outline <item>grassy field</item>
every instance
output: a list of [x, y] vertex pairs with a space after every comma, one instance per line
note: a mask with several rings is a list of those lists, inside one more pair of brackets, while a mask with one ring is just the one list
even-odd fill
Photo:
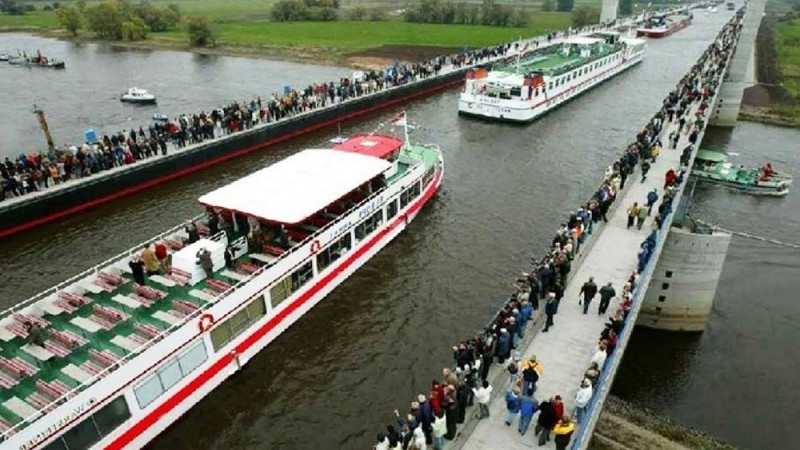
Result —
[[[530, 25], [524, 28], [459, 25], [406, 23], [398, 16], [403, 4], [395, 0], [343, 0], [341, 16], [345, 16], [347, 9], [357, 4], [369, 7], [382, 7], [388, 14], [390, 20], [381, 22], [358, 21], [314, 22], [269, 22], [269, 12], [274, 0], [178, 0], [183, 17], [196, 15], [206, 17], [211, 23], [217, 37], [218, 48], [210, 51], [217, 53], [242, 54], [290, 59], [344, 62], [348, 54], [382, 46], [480, 47], [567, 28], [571, 21], [571, 13], [545, 12], [538, 11], [538, 6], [526, 4], [526, 8], [530, 8]], [[63, 37], [55, 13], [41, 10], [48, 2], [32, 1], [38, 10], [22, 16], [0, 15], [0, 30], [38, 30]], [[149, 34], [148, 40], [131, 44], [138, 47], [187, 49], [188, 37], [184, 27], [180, 25], [170, 31]], [[155, 5], [164, 5], [174, 2], [169, 0], [150, 0]], [[90, 39], [94, 36], [83, 30], [80, 37]], [[599, 0], [579, 0], [583, 2], [595, 2]]]
[[780, 73], [784, 86], [800, 101], [800, 20], [795, 20], [790, 22], [782, 22], [777, 24], [775, 28], [775, 34]]

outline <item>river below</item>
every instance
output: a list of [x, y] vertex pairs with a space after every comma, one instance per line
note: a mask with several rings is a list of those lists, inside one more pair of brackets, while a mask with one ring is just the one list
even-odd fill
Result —
[[[393, 408], [401, 409], [450, 362], [450, 345], [478, 330], [496, 309], [499, 298], [533, 255], [540, 256], [566, 214], [595, 190], [605, 168], [617, 156], [697, 58], [729, 16], [723, 13], [696, 17], [692, 26], [667, 39], [650, 41], [647, 59], [640, 65], [527, 126], [495, 125], [456, 116], [457, 88], [406, 105], [411, 120], [419, 125], [411, 139], [438, 143], [445, 153], [446, 173], [442, 191], [405, 232], [256, 357], [242, 371], [212, 393], [152, 443], [151, 449], [288, 449], [369, 448], [376, 432], [390, 422]], [[777, 246], [734, 238], [713, 312], [705, 334], [691, 335], [636, 332], [614, 389], [616, 394], [748, 449], [798, 447], [794, 423], [800, 392], [792, 372], [799, 364], [793, 346], [799, 332], [793, 321], [799, 311], [791, 294], [800, 288], [798, 253]], [[336, 131], [328, 130], [232, 161], [40, 228], [0, 241], [0, 306], [9, 306], [198, 213], [196, 197], [306, 147], [324, 146]], [[800, 236], [800, 198], [795, 191], [783, 199], [759, 199], [710, 188], [698, 188], [693, 209], [695, 216], [730, 228], [790, 241]], [[731, 132], [709, 133], [708, 141], [741, 154], [741, 162], [759, 164], [768, 157], [778, 169], [800, 174], [797, 131], [743, 123]], [[163, 62], [166, 91], [194, 84], [194, 55], [169, 52], [130, 53], [95, 50], [95, 67], [100, 79], [119, 75], [110, 64], [150, 57]], [[397, 112], [393, 109], [344, 126], [343, 133], [370, 132]], [[272, 64], [240, 58], [221, 58], [214, 63], [216, 73], [239, 73], [249, 64]], [[312, 79], [327, 79], [345, 69], [308, 67], [295, 73]], [[258, 75], [242, 73], [252, 87], [235, 92], [248, 98], [259, 92]], [[26, 131], [15, 128], [20, 122], [6, 124], [18, 143], [26, 142], [33, 120]], [[71, 107], [48, 95], [48, 111], [67, 110]], [[118, 90], [132, 81], [125, 79], [109, 88], [109, 109]], [[173, 111], [210, 106], [198, 97]], [[218, 83], [237, 83], [209, 76], [204, 83], [223, 93]], [[13, 94], [12, 104], [27, 105], [27, 94], [7, 90]], [[184, 64], [169, 64], [170, 58], [183, 58]], [[46, 87], [31, 84], [30, 91]], [[50, 113], [53, 122], [61, 113]]]

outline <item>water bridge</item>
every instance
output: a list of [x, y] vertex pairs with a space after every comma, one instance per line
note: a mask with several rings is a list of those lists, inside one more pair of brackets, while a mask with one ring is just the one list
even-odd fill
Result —
[[[607, 214], [608, 223], [600, 226], [584, 243], [572, 263], [572, 269], [552, 328], [546, 334], [541, 332], [541, 309], [518, 348], [523, 360], [533, 357], [543, 366], [543, 373], [537, 384], [535, 397], [541, 401], [558, 394], [562, 396], [567, 414], [574, 412], [575, 396], [597, 346], [601, 332], [619, 302], [615, 299], [605, 315], [598, 315], [599, 296], [595, 297], [586, 316], [578, 302], [581, 286], [592, 276], [599, 287], [612, 282], [619, 298], [624, 284], [639, 265], [637, 256], [643, 242], [654, 230], [651, 224], [659, 200], [641, 230], [626, 227], [628, 207], [635, 202], [643, 204], [648, 193], [656, 188], [663, 197], [664, 175], [670, 168], [679, 168], [682, 149], [689, 145], [687, 133], [681, 133], [676, 151], [669, 149], [668, 136], [678, 128], [678, 123], [665, 123], [660, 135], [665, 147], [643, 182], [639, 172], [630, 175]], [[673, 331], [702, 331], [709, 314], [731, 235], [694, 221], [687, 215], [689, 194], [684, 192], [691, 183], [687, 175], [678, 188], [672, 204], [673, 212], [667, 216], [661, 228], [655, 231], [655, 245], [649, 260], [640, 272], [637, 286], [633, 293], [633, 305], [615, 350], [608, 358], [594, 390], [584, 418], [574, 431], [570, 447], [574, 450], [587, 448], [632, 334], [634, 324]], [[705, 110], [699, 112], [697, 102], [690, 108], [690, 117], [701, 117], [706, 125], [734, 126], [744, 86], [744, 79], [756, 32], [762, 17], [765, 0], [754, 0], [727, 23], [712, 45], [727, 45], [726, 61], [697, 61], [705, 69], [724, 64], [724, 69], [717, 72], [708, 84], [716, 86]], [[509, 427], [502, 425], [506, 412], [505, 392], [508, 376], [504, 366], [494, 364], [488, 378], [495, 390], [490, 405], [491, 419], [477, 421], [470, 417], [448, 448], [475, 450], [535, 448], [536, 441], [531, 428], [524, 439], [518, 434], [516, 425]], [[704, 134], [703, 127], [693, 148], [690, 166]], [[555, 448], [552, 440], [541, 448]]]

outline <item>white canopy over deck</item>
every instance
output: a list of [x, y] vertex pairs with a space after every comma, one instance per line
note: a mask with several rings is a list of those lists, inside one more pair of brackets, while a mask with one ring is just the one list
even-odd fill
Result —
[[389, 169], [392, 163], [383, 159], [352, 152], [313, 149], [300, 152], [199, 198], [200, 203], [209, 207], [222, 209], [276, 223], [287, 224], [298, 224]]

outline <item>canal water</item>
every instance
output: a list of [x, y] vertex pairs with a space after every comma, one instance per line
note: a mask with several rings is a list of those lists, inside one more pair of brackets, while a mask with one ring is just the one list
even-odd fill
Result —
[[[230, 379], [153, 442], [150, 448], [245, 449], [369, 448], [376, 432], [390, 422], [393, 408], [405, 409], [412, 395], [424, 391], [444, 364], [450, 364], [450, 345], [478, 330], [495, 310], [502, 295], [533, 255], [539, 256], [570, 209], [589, 196], [600, 181], [604, 166], [614, 159], [660, 105], [663, 98], [700, 55], [729, 15], [697, 16], [694, 25], [667, 39], [651, 41], [647, 59], [639, 66], [527, 126], [489, 124], [456, 116], [457, 88], [405, 106], [417, 128], [411, 139], [440, 144], [446, 156], [446, 173], [442, 192], [426, 207], [410, 228]], [[759, 444], [791, 438], [800, 393], [791, 374], [798, 362], [790, 347], [798, 333], [791, 320], [798, 313], [791, 294], [799, 289], [797, 255], [779, 247], [734, 239], [713, 315], [706, 334], [691, 336], [637, 332], [616, 387], [617, 393], [746, 448], [765, 448]], [[0, 241], [0, 306], [11, 305], [198, 213], [196, 197], [304, 148], [325, 145], [336, 133], [331, 129], [212, 168], [64, 220]], [[736, 229], [788, 240], [800, 234], [797, 193], [783, 199], [756, 199], [699, 187], [694, 209], [696, 216]], [[796, 152], [797, 132], [741, 123], [733, 132], [713, 137], [718, 144], [740, 153], [743, 162], [758, 163], [769, 156], [779, 168], [800, 174]], [[343, 127], [344, 134], [372, 131], [397, 112], [386, 111]], [[324, 80], [329, 69], [310, 67], [304, 71]], [[138, 54], [114, 53], [107, 61], [142, 57]], [[98, 70], [114, 76], [111, 64], [100, 64]], [[234, 57], [219, 64], [240, 64]], [[162, 70], [186, 70], [170, 64]]]
[[[250, 101], [260, 96], [266, 100], [272, 93], [283, 94], [284, 86], [305, 87], [310, 83], [337, 80], [353, 73], [350, 69], [328, 66], [310, 66], [289, 62], [209, 55], [170, 51], [124, 50], [97, 43], [78, 44], [19, 33], [7, 33], [0, 40], [0, 52], [16, 53], [18, 49], [32, 56], [37, 50], [47, 57], [65, 61], [66, 70], [23, 67], [0, 63], [0, 92], [4, 92], [0, 120], [6, 129], [0, 135], [0, 156], [11, 156], [32, 150], [46, 149], [46, 143], [33, 110], [33, 104], [44, 110], [56, 145], [83, 143], [85, 129], [93, 128], [99, 136], [142, 126], [146, 129], [154, 113], [162, 113], [174, 117], [182, 113], [193, 114], [235, 102]], [[120, 102], [120, 95], [132, 87], [146, 89], [157, 97], [157, 105], [133, 105]]]

